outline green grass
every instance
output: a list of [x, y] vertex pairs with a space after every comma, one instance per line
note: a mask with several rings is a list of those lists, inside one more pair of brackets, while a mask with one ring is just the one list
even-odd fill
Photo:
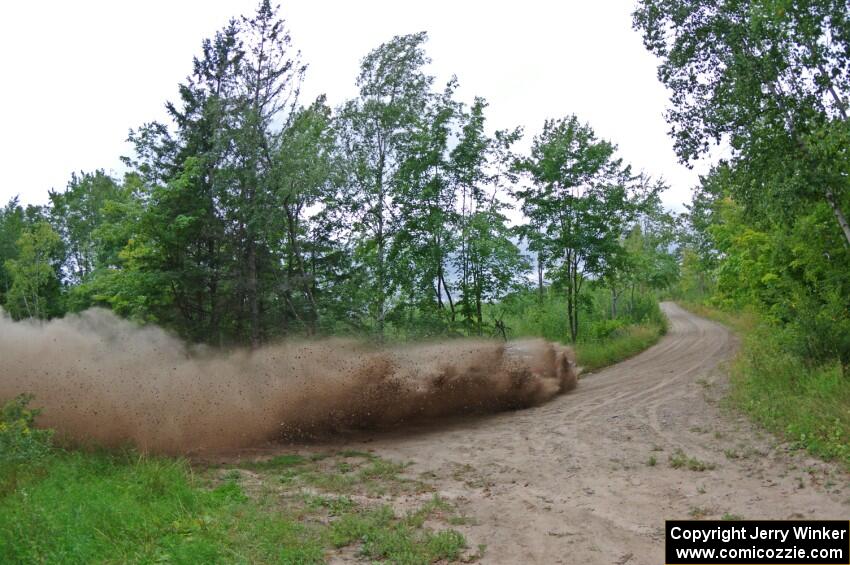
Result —
[[[67, 563], [168, 561], [181, 563], [222, 561], [274, 560], [275, 545], [308, 555], [321, 556], [321, 547], [305, 534], [303, 526], [284, 518], [275, 520], [259, 513], [246, 503], [246, 497], [235, 482], [226, 482], [214, 488], [204, 488], [184, 461], [154, 458], [73, 452], [57, 454], [43, 461], [36, 467], [16, 469], [17, 485], [0, 499], [0, 562], [40, 562]], [[252, 543], [239, 544], [240, 539]]]
[[731, 385], [728, 399], [731, 404], [771, 431], [779, 434], [794, 445], [822, 458], [838, 460], [850, 469], [850, 380], [842, 376], [839, 365], [813, 366], [785, 349], [780, 342], [778, 330], [767, 325], [751, 314], [738, 315], [684, 302], [682, 306], [698, 314], [723, 323], [735, 330], [742, 339], [740, 352], [729, 368]]
[[569, 345], [576, 351], [578, 364], [586, 371], [592, 371], [614, 364], [637, 354], [656, 343], [667, 330], [667, 321], [653, 295], [645, 294], [632, 298], [621, 298], [616, 318], [612, 319], [610, 292], [604, 288], [593, 286], [586, 289], [580, 312], [578, 343], [571, 343], [566, 302], [561, 294], [550, 289], [542, 300], [535, 292], [520, 292], [506, 298], [501, 304], [487, 308], [489, 316], [500, 316], [508, 328], [509, 338], [540, 337]]
[[714, 469], [715, 465], [712, 463], [708, 463], [687, 455], [681, 450], [676, 450], [668, 459], [670, 467], [677, 469], [685, 469], [697, 472], [701, 472]]
[[[467, 544], [462, 534], [450, 528], [431, 529], [428, 524], [462, 524], [463, 518], [452, 504], [434, 495], [431, 485], [401, 475], [407, 466], [363, 452], [285, 454], [267, 459], [215, 466], [192, 466], [186, 460], [143, 456], [131, 451], [115, 452], [68, 451], [51, 446], [51, 433], [32, 428], [37, 412], [28, 409], [29, 397], [21, 396], [0, 408], [0, 563], [255, 563], [304, 564], [324, 563], [332, 552], [346, 547], [367, 560], [412, 565], [475, 559], [479, 554], [463, 555]], [[393, 495], [404, 494], [409, 510], [400, 516], [387, 502]]]
[[343, 547], [362, 540], [360, 554], [365, 558], [386, 560], [390, 563], [407, 564], [430, 563], [442, 560], [457, 560], [466, 544], [462, 535], [453, 530], [444, 530], [437, 532], [425, 531], [420, 534], [423, 520], [416, 512], [398, 521], [390, 506], [381, 506], [359, 512], [345, 514], [331, 525], [331, 540], [334, 546]]
[[[56, 450], [37, 461], [3, 465], [0, 475], [0, 562], [91, 563], [261, 563], [306, 564], [325, 562], [330, 552], [350, 545], [366, 560], [413, 565], [459, 559], [467, 545], [462, 535], [451, 528], [433, 530], [425, 526], [426, 520], [447, 523], [458, 515], [452, 505], [433, 496], [408, 514], [399, 515], [374, 493], [385, 492], [416, 494], [430, 491], [427, 484], [398, 476], [404, 466], [368, 454], [345, 457], [335, 453], [313, 458], [287, 454], [269, 460], [216, 467], [192, 467], [184, 460], [143, 456], [130, 452], [122, 454]], [[351, 468], [343, 473], [337, 468], [345, 461]]]
[[689, 516], [695, 519], [702, 519], [715, 513], [711, 508], [695, 506], [689, 510]]
[[699, 302], [685, 301], [676, 301], [680, 306], [697, 315], [722, 324], [743, 335], [747, 334], [755, 330], [759, 323], [758, 317], [755, 313], [747, 311], [734, 312], [729, 312], [708, 306]]
[[614, 364], [637, 354], [655, 344], [666, 331], [666, 325], [650, 324], [628, 325], [607, 338], [596, 341], [581, 341], [574, 345], [578, 365], [583, 367], [585, 371], [591, 371]]

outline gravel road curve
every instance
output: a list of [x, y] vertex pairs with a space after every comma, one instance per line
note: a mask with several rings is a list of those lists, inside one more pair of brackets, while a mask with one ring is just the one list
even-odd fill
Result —
[[[339, 448], [368, 449], [384, 457], [411, 462], [410, 474], [426, 474], [443, 496], [456, 500], [472, 523], [460, 527], [472, 546], [486, 544], [482, 563], [571, 563], [662, 564], [664, 519], [738, 517], [755, 519], [820, 518], [846, 519], [850, 513], [850, 479], [841, 469], [792, 450], [722, 405], [727, 379], [723, 366], [736, 352], [736, 338], [722, 326], [696, 316], [669, 302], [661, 305], [671, 324], [669, 332], [658, 344], [631, 359], [581, 379], [577, 390], [536, 408], [450, 424], [339, 440]], [[672, 467], [670, 460], [678, 451], [710, 468], [702, 471]]]

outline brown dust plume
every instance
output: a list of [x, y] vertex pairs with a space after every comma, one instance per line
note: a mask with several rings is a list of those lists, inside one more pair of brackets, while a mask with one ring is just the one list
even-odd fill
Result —
[[34, 406], [44, 409], [38, 424], [56, 429], [59, 436], [71, 441], [111, 446], [130, 444], [149, 452], [182, 453], [243, 447], [270, 440], [302, 437], [345, 429], [388, 427], [412, 420], [521, 408], [539, 404], [576, 386], [576, 375], [570, 350], [538, 339], [504, 343], [481, 340], [461, 340], [432, 344], [378, 349], [352, 340], [333, 339], [283, 343], [254, 350], [220, 352], [190, 347], [159, 328], [137, 326], [106, 311], [97, 309], [45, 323], [14, 322], [0, 313], [0, 402], [22, 393], [35, 394]]

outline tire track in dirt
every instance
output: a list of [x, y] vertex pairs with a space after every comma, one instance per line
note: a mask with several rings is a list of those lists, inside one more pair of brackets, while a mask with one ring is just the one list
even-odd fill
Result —
[[[412, 462], [409, 473], [434, 475], [441, 495], [455, 500], [474, 523], [460, 527], [473, 547], [485, 543], [484, 563], [594, 563], [663, 564], [663, 520], [696, 517], [717, 518], [729, 513], [747, 518], [778, 519], [795, 517], [843, 519], [850, 513], [850, 482], [846, 473], [831, 465], [792, 451], [742, 418], [718, 407], [726, 385], [723, 364], [731, 358], [737, 346], [734, 336], [724, 327], [695, 316], [670, 303], [661, 305], [671, 322], [670, 332], [654, 347], [622, 363], [583, 378], [576, 391], [536, 408], [430, 427], [408, 428], [397, 433], [356, 436], [333, 443], [340, 448], [369, 449], [384, 457]], [[716, 467], [700, 473], [671, 467], [667, 458], [678, 450]]]

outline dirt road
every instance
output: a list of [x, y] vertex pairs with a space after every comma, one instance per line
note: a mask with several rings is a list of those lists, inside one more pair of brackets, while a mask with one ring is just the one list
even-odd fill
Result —
[[[667, 302], [663, 307], [671, 322], [670, 332], [656, 346], [629, 360], [581, 379], [577, 390], [540, 407], [429, 429], [405, 430], [403, 434], [351, 439], [338, 445], [342, 448], [369, 449], [384, 457], [411, 462], [410, 474], [426, 474], [444, 496], [456, 500], [473, 524], [460, 527], [473, 547], [486, 543], [483, 563], [578, 563], [663, 564], [663, 520], [694, 517], [719, 518], [726, 514], [749, 518], [846, 518], [850, 513], [850, 484], [848, 476], [833, 466], [794, 452], [719, 405], [726, 382], [722, 364], [735, 352], [735, 338], [726, 329]], [[674, 468], [670, 461], [681, 449], [683, 467]]]

